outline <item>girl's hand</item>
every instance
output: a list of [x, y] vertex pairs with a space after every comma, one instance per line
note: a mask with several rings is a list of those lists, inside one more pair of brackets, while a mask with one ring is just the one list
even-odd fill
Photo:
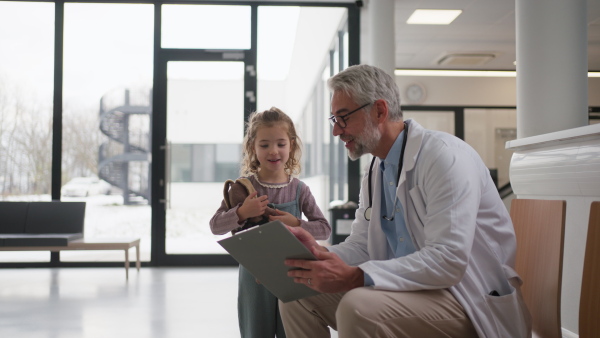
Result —
[[275, 212], [279, 215], [275, 216], [271, 215], [269, 217], [269, 221], [273, 221], [278, 220], [285, 224], [289, 226], [296, 227], [300, 226], [301, 223], [300, 220], [291, 214], [287, 212], [279, 210], [275, 210]]
[[267, 195], [255, 196], [259, 193], [255, 191], [246, 198], [241, 206], [237, 209], [237, 213], [240, 220], [241, 221], [247, 220], [249, 218], [255, 217], [263, 215], [266, 209], [269, 202]]

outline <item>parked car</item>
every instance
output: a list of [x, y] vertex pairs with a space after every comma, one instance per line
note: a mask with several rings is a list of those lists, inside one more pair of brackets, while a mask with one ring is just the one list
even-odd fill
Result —
[[100, 195], [105, 194], [107, 195], [111, 193], [111, 185], [107, 182], [96, 177], [76, 177], [71, 180], [67, 183], [61, 188], [61, 192], [62, 196], [75, 197], [85, 197], [95, 195]]

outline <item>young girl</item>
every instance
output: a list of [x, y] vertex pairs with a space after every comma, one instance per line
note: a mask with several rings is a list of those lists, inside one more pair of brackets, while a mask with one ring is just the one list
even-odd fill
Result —
[[[300, 173], [301, 143], [291, 119], [279, 109], [274, 107], [266, 111], [253, 113], [249, 119], [244, 145], [241, 174], [252, 182], [256, 192], [248, 196], [244, 202], [228, 209], [224, 201], [210, 221], [211, 230], [215, 234], [224, 234], [243, 226], [248, 218], [262, 215], [268, 205], [277, 209], [278, 216], [269, 216], [269, 220], [278, 220], [289, 226], [300, 226], [307, 230], [317, 239], [328, 239], [332, 229], [318, 207], [308, 186], [293, 176]], [[239, 271], [238, 302], [238, 313], [239, 325], [242, 338], [267, 338], [276, 336], [281, 338], [285, 335], [278, 308], [278, 300], [245, 269], [240, 264]], [[300, 219], [303, 213], [309, 221]]]

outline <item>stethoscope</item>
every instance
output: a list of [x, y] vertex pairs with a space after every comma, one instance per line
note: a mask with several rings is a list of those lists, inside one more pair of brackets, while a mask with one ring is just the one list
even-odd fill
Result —
[[[364, 216], [367, 221], [371, 221], [372, 197], [372, 182], [371, 178], [372, 174], [372, 170], [375, 162], [376, 157], [373, 157], [370, 166], [368, 177], [369, 206], [364, 212]], [[399, 159], [398, 168], [397, 180], [396, 189], [398, 186], [403, 165], [403, 160], [405, 149], [407, 143], [408, 129], [408, 124], [404, 121], [404, 129], [403, 142]], [[391, 219], [384, 215], [383, 218], [389, 221], [395, 220], [392, 214]]]

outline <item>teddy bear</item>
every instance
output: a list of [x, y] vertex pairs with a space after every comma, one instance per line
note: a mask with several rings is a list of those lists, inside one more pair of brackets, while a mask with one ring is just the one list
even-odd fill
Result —
[[[249, 179], [245, 178], [240, 178], [234, 181], [229, 179], [225, 183], [223, 192], [225, 204], [229, 208], [243, 203], [247, 196], [255, 191], [253, 186]], [[232, 234], [249, 228], [269, 222], [269, 215], [277, 216], [278, 214], [275, 208], [270, 203], [265, 210], [264, 214], [259, 216], [248, 218], [245, 225], [233, 230]]]

